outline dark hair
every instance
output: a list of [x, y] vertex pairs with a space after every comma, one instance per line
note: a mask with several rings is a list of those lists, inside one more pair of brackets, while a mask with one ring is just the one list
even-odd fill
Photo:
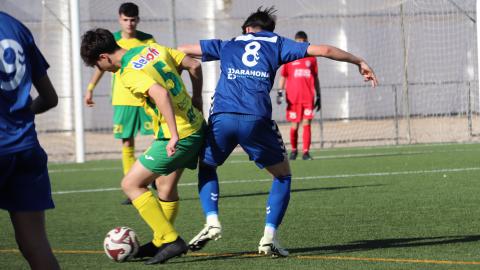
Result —
[[301, 39], [308, 40], [308, 38], [307, 34], [303, 31], [298, 31], [295, 35], [295, 39]]
[[119, 8], [119, 15], [123, 15], [122, 14], [128, 17], [138, 17], [139, 15], [139, 10], [137, 5], [131, 2], [124, 2], [126, 3], [122, 3]]
[[242, 26], [242, 33], [246, 35], [246, 28], [249, 27], [259, 27], [263, 30], [273, 32], [275, 28], [276, 24], [276, 17], [274, 14], [276, 11], [273, 5], [270, 7], [263, 10], [261, 5], [257, 10], [257, 11], [251, 14], [250, 15], [245, 21]]
[[105, 53], [111, 54], [120, 49], [119, 45], [117, 44], [113, 35], [110, 31], [102, 28], [92, 29], [88, 31], [82, 36], [81, 49], [80, 51], [82, 59], [87, 66], [95, 66], [99, 58], [100, 54]]

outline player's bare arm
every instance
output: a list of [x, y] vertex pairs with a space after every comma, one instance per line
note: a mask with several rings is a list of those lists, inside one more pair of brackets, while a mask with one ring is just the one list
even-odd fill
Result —
[[199, 59], [202, 57], [202, 53], [201, 46], [198, 44], [185, 44], [187, 45], [183, 45], [177, 48], [178, 50], [183, 52], [189, 56], [195, 58]]
[[348, 62], [357, 65], [359, 69], [360, 74], [363, 76], [365, 81], [371, 81], [372, 87], [376, 87], [378, 85], [378, 81], [372, 68], [370, 68], [368, 64], [362, 59], [352, 54], [330, 45], [310, 45], [307, 50], [307, 56], [324, 57], [337, 61]]
[[94, 72], [87, 87], [84, 100], [85, 100], [85, 104], [89, 107], [93, 107], [95, 103], [94, 104], [93, 97], [93, 90], [97, 84], [98, 82], [102, 77], [104, 73], [105, 72], [101, 70], [96, 67], [94, 68]]
[[192, 85], [192, 102], [193, 106], [197, 108], [201, 112], [203, 113], [203, 101], [202, 97], [203, 77], [201, 63], [198, 61], [187, 55], [185, 56], [180, 65], [182, 69], [184, 69], [188, 71]]
[[158, 84], [154, 84], [148, 91], [148, 95], [153, 99], [157, 107], [162, 115], [165, 119], [171, 135], [169, 142], [166, 148], [168, 156], [172, 156], [175, 152], [177, 143], [179, 139], [175, 118], [174, 112], [171, 100], [168, 91]]
[[319, 111], [321, 108], [321, 101], [320, 88], [320, 84], [319, 79], [317, 74], [315, 77], [314, 75], [314, 86], [316, 95], [314, 107], [315, 107], [316, 111]]
[[56, 92], [47, 74], [41, 78], [32, 82], [37, 90], [39, 95], [33, 101], [30, 106], [30, 108], [34, 114], [42, 113], [54, 107], [58, 104], [58, 97]]

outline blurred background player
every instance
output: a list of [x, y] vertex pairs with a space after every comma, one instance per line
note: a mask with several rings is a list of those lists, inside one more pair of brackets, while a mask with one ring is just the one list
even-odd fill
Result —
[[283, 64], [309, 56], [319, 56], [355, 64], [366, 81], [372, 81], [372, 86], [376, 86], [377, 81], [373, 71], [364, 60], [337, 48], [327, 45], [310, 45], [305, 42], [296, 42], [273, 33], [276, 25], [273, 6], [264, 10], [260, 8], [248, 17], [242, 26], [243, 34], [232, 39], [223, 41], [218, 39], [201, 40], [199, 44], [183, 45], [179, 49], [195, 57], [201, 57], [203, 61], [220, 60], [221, 74], [215, 92], [204, 146], [200, 154], [199, 177], [199, 194], [206, 221], [205, 227], [189, 242], [190, 250], [195, 251], [202, 249], [208, 241], [220, 239], [222, 230], [218, 215], [219, 189], [217, 167], [223, 164], [235, 147], [239, 144], [259, 168], [265, 168], [273, 177], [272, 184], [267, 203], [264, 233], [259, 243], [258, 252], [275, 257], [280, 256], [288, 256], [288, 251], [281, 247], [277, 239], [277, 230], [282, 221], [290, 200], [291, 173], [284, 145], [276, 123], [271, 119], [272, 109], [269, 93], [272, 87], [277, 69]]
[[[40, 145], [35, 130], [34, 115], [44, 112], [56, 106], [58, 102], [58, 97], [47, 74], [48, 64], [37, 47], [30, 31], [20, 22], [4, 12], [0, 12], [0, 163], [0, 208], [8, 211], [12, 222], [18, 247], [32, 269], [60, 269], [57, 261], [51, 250], [46, 231], [44, 210], [54, 208], [47, 166], [47, 155]], [[38, 91], [38, 96], [32, 101], [30, 94], [32, 83]]]
[[[281, 97], [283, 97], [283, 89], [286, 89], [286, 103], [287, 101], [286, 117], [287, 121], [291, 122], [290, 135], [291, 149], [290, 160], [296, 160], [298, 152], [297, 148], [298, 136], [298, 130], [301, 121], [303, 125], [303, 151], [302, 160], [311, 160], [312, 158], [309, 153], [311, 142], [311, 122], [314, 116], [314, 108], [318, 111], [321, 105], [320, 98], [320, 88], [318, 74], [317, 61], [315, 57], [306, 57], [283, 65], [281, 69], [277, 102], [277, 104], [281, 104]], [[303, 31], [298, 31], [295, 36], [295, 41], [300, 42], [308, 42], [307, 34]]]
[[[113, 73], [112, 85], [113, 125], [114, 137], [122, 140], [122, 160], [123, 172], [125, 176], [135, 161], [135, 143], [134, 139], [139, 129], [142, 135], [153, 135], [151, 123], [152, 119], [149, 115], [145, 113], [141, 99], [135, 96], [129, 91], [125, 89], [121, 81], [117, 79], [119, 72]], [[113, 34], [117, 43], [120, 47], [128, 50], [132, 48], [156, 42], [152, 35], [137, 30], [137, 26], [140, 20], [138, 6], [132, 2], [127, 2], [120, 5], [119, 10], [119, 18], [118, 19], [121, 29]], [[90, 107], [94, 106], [93, 95], [93, 91], [96, 85], [105, 72], [96, 68], [88, 85], [85, 97], [85, 103]], [[122, 204], [129, 204], [131, 203], [127, 198]]]
[[[177, 184], [184, 168], [197, 169], [198, 155], [204, 139], [205, 124], [202, 114], [196, 108], [187, 92], [178, 71], [185, 69], [189, 72], [192, 82], [194, 99], [201, 99], [202, 79], [201, 64], [183, 53], [154, 43], [148, 45], [127, 50], [119, 47], [111, 33], [105, 29], [96, 29], [86, 32], [82, 38], [81, 55], [86, 65], [94, 66], [104, 71], [116, 72], [120, 70], [117, 79], [122, 81], [126, 89], [141, 98], [147, 112], [151, 115], [156, 138], [146, 152], [139, 157], [122, 181], [122, 189], [139, 213], [142, 218], [150, 227], [153, 231], [153, 240], [140, 248], [137, 257], [151, 257], [145, 264], [165, 263], [168, 259], [187, 253], [188, 248], [185, 242], [179, 236], [174, 227], [170, 209], [165, 209], [148, 188], [149, 184], [156, 180], [160, 200], [163, 200], [162, 192], [166, 192], [168, 196], [178, 199]], [[159, 179], [164, 183], [159, 186]]]

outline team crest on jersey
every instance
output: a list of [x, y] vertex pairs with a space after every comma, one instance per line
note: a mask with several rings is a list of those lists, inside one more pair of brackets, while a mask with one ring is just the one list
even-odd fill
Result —
[[155, 48], [149, 47], [146, 54], [145, 55], [141, 55], [139, 59], [135, 61], [132, 62], [132, 64], [133, 68], [138, 70], [141, 69], [150, 62], [152, 61], [160, 54]]
[[7, 91], [11, 91], [17, 89], [23, 79], [26, 71], [25, 58], [25, 54], [21, 45], [17, 41], [10, 39], [5, 39], [0, 41], [0, 55], [2, 56], [0, 59], [0, 89]]

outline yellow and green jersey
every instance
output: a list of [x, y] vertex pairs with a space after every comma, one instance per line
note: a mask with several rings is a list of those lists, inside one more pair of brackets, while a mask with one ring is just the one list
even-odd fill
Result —
[[[117, 79], [119, 75], [119, 72], [115, 72], [112, 77], [112, 105], [142, 106], [143, 106], [142, 100], [134, 96], [130, 91], [126, 90], [121, 81]], [[150, 44], [155, 43], [155, 41], [152, 35], [142, 32], [137, 30], [135, 38], [126, 39], [122, 38], [121, 31], [115, 32], [113, 34], [118, 45], [122, 48], [128, 50], [135, 47], [142, 46]]]
[[191, 98], [187, 92], [180, 75], [177, 70], [185, 56], [185, 54], [179, 51], [154, 43], [147, 46], [136, 47], [127, 51], [122, 59], [122, 66], [120, 70], [120, 78], [125, 87], [135, 96], [143, 102], [145, 110], [152, 118], [152, 125], [157, 139], [167, 138], [171, 137], [166, 121], [160, 113], [154, 102], [148, 95], [148, 91], [154, 84], [158, 84], [164, 88], [169, 92], [173, 107], [178, 132], [180, 139], [190, 136], [201, 128], [203, 121], [203, 116], [192, 104]]

